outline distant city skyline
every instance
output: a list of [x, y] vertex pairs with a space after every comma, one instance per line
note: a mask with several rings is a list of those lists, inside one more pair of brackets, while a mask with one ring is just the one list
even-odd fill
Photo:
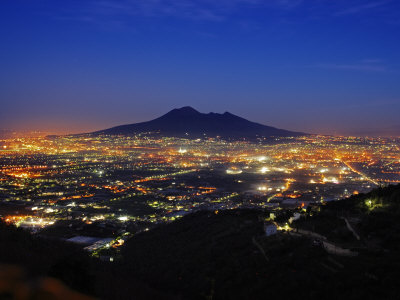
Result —
[[255, 122], [288, 130], [313, 133], [347, 135], [377, 135], [400, 132], [398, 113], [400, 109], [400, 2], [392, 0], [341, 0], [332, 2], [305, 0], [237, 0], [233, 1], [185, 0], [140, 1], [136, 0], [76, 1], [18, 1], [4, 0], [0, 12], [1, 47], [0, 52], [0, 129], [25, 130], [37, 130], [55, 133], [78, 133], [151, 120], [175, 108], [189, 105], [202, 112], [230, 112]]

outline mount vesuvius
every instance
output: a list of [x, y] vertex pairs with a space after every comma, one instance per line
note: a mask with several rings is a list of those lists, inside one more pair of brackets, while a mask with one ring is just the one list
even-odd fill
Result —
[[252, 122], [228, 112], [222, 114], [216, 113], [201, 113], [191, 107], [187, 106], [178, 109], [174, 109], [160, 117], [150, 121], [126, 125], [122, 125], [91, 133], [95, 135], [131, 135], [139, 133], [150, 132], [159, 134], [163, 136], [184, 137], [190, 138], [209, 137], [214, 137], [218, 136], [222, 138], [231, 139], [245, 138], [250, 139], [254, 139], [258, 137], [269, 137], [273, 136], [280, 137], [300, 136], [306, 134], [299, 132], [294, 132], [281, 129]]

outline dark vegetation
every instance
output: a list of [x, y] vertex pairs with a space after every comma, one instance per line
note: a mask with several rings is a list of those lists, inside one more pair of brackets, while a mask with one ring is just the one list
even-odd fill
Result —
[[373, 246], [378, 249], [385, 250], [400, 250], [400, 185], [383, 188], [378, 188], [366, 194], [354, 195], [350, 198], [339, 201], [333, 201], [322, 207], [319, 213], [307, 218], [304, 218], [296, 222], [295, 226], [306, 229], [315, 231], [327, 237], [331, 240], [335, 240], [339, 242], [349, 242], [354, 241], [351, 234], [346, 228], [345, 218], [350, 222], [355, 230], [360, 236], [363, 247], [369, 249]]
[[[72, 244], [48, 238], [36, 237], [20, 229], [0, 223], [0, 270], [2, 270], [4, 264], [11, 265], [22, 266], [27, 274], [26, 285], [30, 282], [42, 277], [47, 276], [53, 277], [59, 279], [71, 288], [86, 294], [95, 296], [106, 299], [131, 299], [133, 294], [138, 299], [170, 299], [166, 293], [160, 294], [130, 274], [125, 273], [109, 263], [105, 263], [91, 257], [79, 247]], [[5, 296], [0, 290], [0, 299], [14, 299]], [[0, 287], [4, 289], [4, 282], [0, 279]]]
[[102, 238], [105, 238], [116, 235], [117, 229], [111, 226], [102, 226], [101, 222], [95, 222], [91, 224], [87, 224], [81, 221], [73, 221], [59, 220], [52, 226], [48, 227], [44, 229], [40, 232], [40, 236], [45, 237], [61, 237], [66, 239], [71, 238], [77, 235], [83, 235]]
[[[255, 210], [235, 210], [214, 212], [204, 211], [188, 215], [179, 220], [136, 235], [125, 244], [120, 253], [120, 259], [112, 263], [106, 263], [93, 259], [76, 247], [54, 240], [39, 238], [17, 229], [4, 225], [0, 225], [0, 262], [24, 266], [33, 276], [52, 276], [60, 279], [70, 287], [85, 293], [107, 299], [265, 299], [269, 298], [290, 299], [400, 299], [400, 251], [399, 247], [400, 185], [377, 189], [368, 194], [356, 196], [322, 206], [320, 212], [313, 212], [313, 216], [296, 221], [295, 226], [318, 232], [334, 242], [353, 247], [360, 254], [355, 257], [336, 256], [328, 254], [310, 238], [293, 236], [287, 233], [281, 233], [268, 237], [264, 236], [262, 226], [267, 212]], [[342, 217], [348, 219], [361, 237], [360, 242], [349, 232]]]

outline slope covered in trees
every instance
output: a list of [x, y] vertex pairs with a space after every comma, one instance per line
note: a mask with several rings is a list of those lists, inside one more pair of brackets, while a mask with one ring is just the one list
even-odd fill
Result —
[[[313, 238], [296, 235], [282, 231], [273, 236], [265, 237], [263, 230], [263, 224], [268, 213], [260, 210], [203, 211], [188, 215], [176, 221], [136, 235], [126, 243], [119, 254], [119, 258], [112, 263], [105, 263], [93, 258], [78, 248], [63, 242], [35, 237], [18, 229], [1, 224], [0, 229], [0, 261], [4, 263], [23, 266], [31, 276], [50, 276], [60, 279], [70, 287], [86, 294], [108, 299], [257, 299], [273, 298], [290, 299], [296, 297], [311, 299], [398, 299], [400, 295], [400, 245], [399, 241], [400, 231], [399, 221], [400, 213], [400, 185], [375, 190], [368, 194], [356, 196], [322, 206], [320, 211], [296, 221], [290, 226], [314, 231], [325, 236], [331, 241], [356, 251], [359, 255], [351, 257], [328, 254]], [[358, 235], [359, 239], [349, 230], [345, 218]]]

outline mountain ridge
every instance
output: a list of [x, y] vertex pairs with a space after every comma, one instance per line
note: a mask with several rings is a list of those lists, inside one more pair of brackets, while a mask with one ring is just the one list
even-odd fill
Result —
[[117, 126], [90, 133], [96, 135], [131, 135], [146, 132], [151, 132], [160, 134], [165, 136], [186, 137], [192, 137], [196, 138], [205, 136], [209, 137], [234, 138], [244, 138], [253, 139], [259, 137], [269, 137], [273, 136], [286, 137], [308, 135], [301, 132], [295, 132], [277, 128], [250, 121], [227, 111], [221, 114], [212, 112], [208, 113], [202, 113], [189, 106], [185, 106], [180, 108], [176, 108], [157, 118], [149, 121]]

